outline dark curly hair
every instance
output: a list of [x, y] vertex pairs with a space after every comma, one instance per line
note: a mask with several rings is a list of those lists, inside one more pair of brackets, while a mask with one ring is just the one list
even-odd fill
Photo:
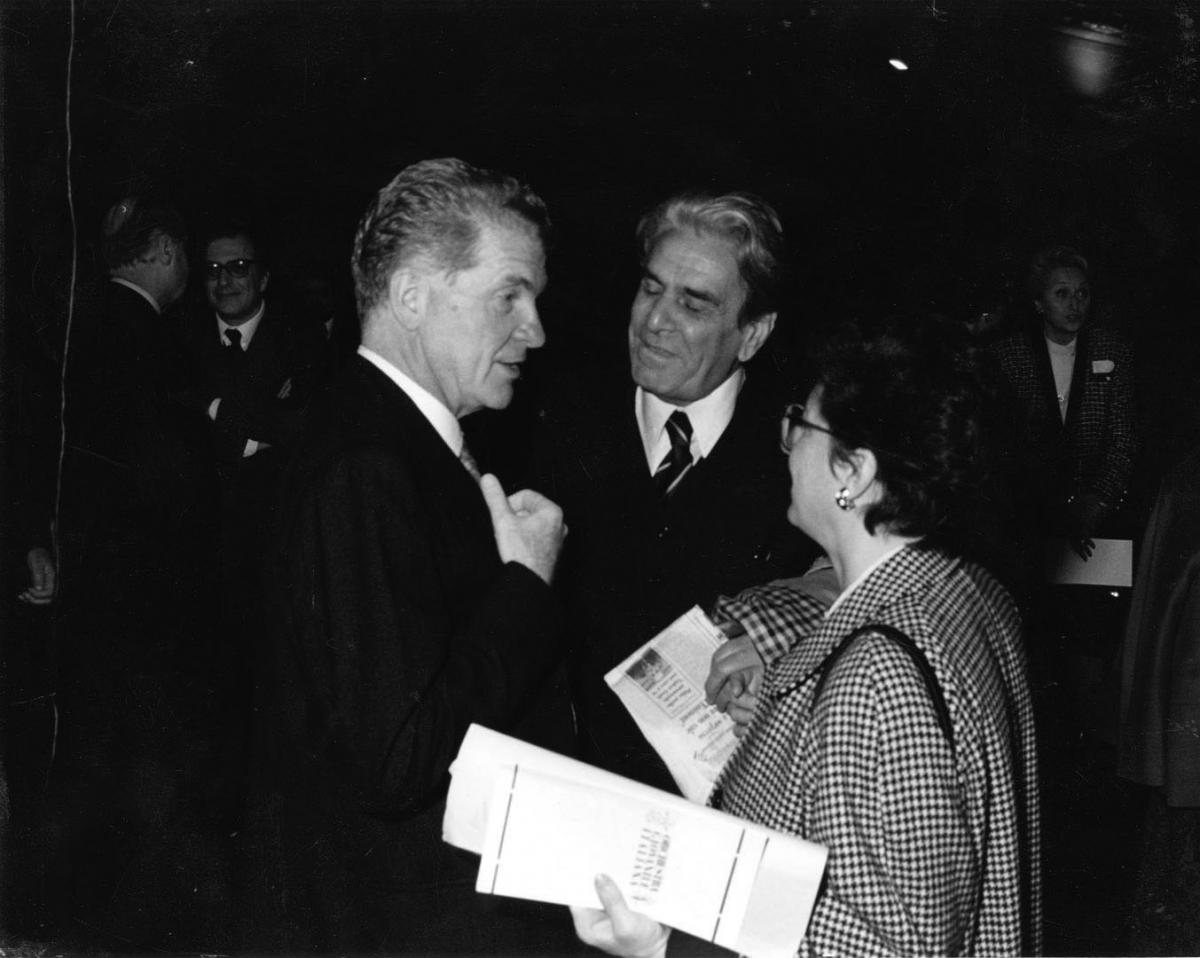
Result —
[[854, 449], [867, 448], [874, 453], [883, 496], [866, 509], [863, 519], [869, 533], [879, 525], [898, 535], [928, 537], [943, 531], [955, 516], [957, 507], [974, 488], [982, 453], [983, 391], [976, 352], [961, 326], [937, 315], [900, 315], [873, 322], [856, 321], [839, 331], [826, 347], [817, 383], [820, 393], [820, 407], [833, 435], [832, 458], [847, 461]]
[[456, 158], [419, 161], [405, 168], [377, 193], [358, 224], [351, 260], [359, 311], [362, 318], [384, 297], [390, 276], [402, 265], [424, 257], [438, 268], [452, 272], [475, 267], [481, 220], [505, 225], [515, 219], [529, 224], [545, 248], [549, 246], [550, 223], [544, 202], [528, 186], [505, 174], [476, 167]]

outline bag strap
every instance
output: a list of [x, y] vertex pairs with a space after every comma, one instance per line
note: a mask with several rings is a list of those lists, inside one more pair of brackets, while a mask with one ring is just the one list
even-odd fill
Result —
[[932, 667], [926, 656], [909, 636], [895, 627], [884, 624], [868, 624], [850, 633], [838, 643], [817, 668], [818, 679], [813, 694], [814, 706], [834, 665], [856, 639], [867, 634], [881, 634], [906, 651], [921, 675], [934, 708], [939, 726], [952, 752], [954, 748], [953, 728], [947, 703]]

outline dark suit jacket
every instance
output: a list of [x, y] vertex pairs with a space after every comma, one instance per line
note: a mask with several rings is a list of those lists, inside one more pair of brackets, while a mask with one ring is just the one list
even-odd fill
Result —
[[1078, 335], [1075, 365], [1065, 423], [1059, 413], [1048, 350], [1040, 329], [1017, 332], [995, 344], [991, 350], [1009, 389], [1013, 425], [1009, 454], [1010, 468], [1018, 488], [1044, 520], [1052, 522], [1069, 495], [1094, 494], [1115, 510], [1122, 503], [1131, 475], [1138, 446], [1134, 397], [1133, 352], [1125, 339], [1112, 329], [1086, 328]]
[[198, 538], [211, 523], [212, 485], [203, 454], [203, 436], [170, 399], [170, 389], [184, 374], [185, 363], [169, 333], [167, 323], [141, 295], [123, 285], [107, 281], [81, 302], [67, 358], [66, 411], [66, 443], [60, 528], [63, 553], [63, 599], [69, 605], [103, 612], [125, 609], [143, 629], [127, 628], [120, 642], [131, 643], [144, 639], [151, 606], [165, 602], [182, 608], [184, 596], [194, 594]]
[[559, 395], [545, 409], [535, 468], [543, 491], [562, 506], [570, 530], [558, 578], [568, 602], [571, 674], [584, 757], [613, 771], [670, 790], [676, 790], [669, 774], [603, 678], [605, 673], [691, 606], [710, 607], [718, 596], [781, 576], [801, 574], [816, 550], [810, 542], [786, 522], [790, 484], [785, 458], [779, 450], [778, 423], [782, 408], [751, 375], [741, 391], [733, 418], [710, 455], [694, 465], [668, 500], [660, 500], [653, 486], [634, 413], [634, 387], [629, 383], [589, 383], [577, 395]]
[[67, 442], [70, 474], [94, 485], [80, 487], [78, 501], [93, 519], [108, 528], [158, 539], [168, 536], [183, 517], [203, 479], [196, 441], [198, 434], [170, 401], [170, 388], [185, 375], [185, 360], [170, 336], [168, 322], [137, 292], [121, 284], [107, 281], [82, 298], [67, 358]]
[[[311, 408], [311, 419], [284, 478], [281, 534], [268, 585], [273, 632], [262, 663], [257, 766], [251, 821], [262, 857], [251, 864], [253, 921], [280, 920], [276, 935], [251, 941], [252, 950], [445, 954], [536, 950], [539, 929], [513, 917], [504, 901], [473, 892], [478, 860], [441, 842], [441, 820], [450, 764], [471, 721], [507, 732], [531, 709], [558, 654], [559, 607], [549, 587], [524, 566], [499, 561], [489, 514], [478, 487], [425, 418], [395, 384], [366, 360], [356, 356]], [[565, 909], [556, 910], [563, 943], [569, 923]], [[566, 712], [544, 722], [570, 727]]]
[[[301, 428], [307, 404], [325, 375], [326, 345], [321, 327], [316, 322], [300, 322], [270, 301], [247, 348], [239, 355], [222, 343], [216, 318], [207, 304], [185, 316], [178, 333], [191, 362], [190, 377], [177, 388], [177, 395], [207, 435], [216, 471], [220, 502], [218, 588], [211, 597], [221, 614], [221, 626], [198, 651], [225, 703], [218, 711], [240, 735], [245, 730], [235, 717], [248, 709], [248, 645], [264, 627], [262, 601], [265, 543], [277, 521], [279, 474], [290, 444]], [[243, 455], [248, 438], [264, 443], [252, 456]], [[215, 422], [206, 413], [214, 398], [221, 399]]]
[[1200, 739], [1192, 731], [1200, 726], [1200, 562], [1200, 449], [1193, 449], [1163, 480], [1144, 537], [1121, 655], [1121, 687], [1118, 744], [1118, 774], [1137, 783], [1163, 788], [1168, 806], [1200, 806]]
[[231, 362], [231, 354], [218, 335], [218, 324], [210, 308], [198, 309], [186, 318], [180, 331], [181, 339], [197, 370], [198, 381], [191, 384], [181, 398], [195, 410], [206, 415], [213, 398], [222, 398], [213, 427], [218, 460], [227, 468], [241, 463], [246, 440], [253, 439], [277, 446], [293, 438], [300, 430], [302, 410], [322, 378], [326, 363], [326, 342], [318, 323], [289, 322], [289, 316], [269, 302], [254, 336], [238, 362]]

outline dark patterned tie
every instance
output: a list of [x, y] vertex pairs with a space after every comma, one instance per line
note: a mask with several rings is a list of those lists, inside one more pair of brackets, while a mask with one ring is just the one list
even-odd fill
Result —
[[677, 487], [680, 481], [693, 463], [690, 447], [692, 427], [686, 413], [677, 409], [667, 420], [666, 431], [672, 447], [658, 467], [653, 478], [660, 495], [669, 496]]
[[482, 474], [476, 461], [466, 445], [464, 441], [459, 458], [467, 472], [478, 482], [482, 478]]
[[[227, 348], [234, 350], [236, 354], [240, 355], [243, 351], [241, 343], [242, 335], [239, 329], [235, 328], [230, 328], [225, 330], [225, 336], [227, 343]], [[236, 359], [233, 353], [229, 354]]]

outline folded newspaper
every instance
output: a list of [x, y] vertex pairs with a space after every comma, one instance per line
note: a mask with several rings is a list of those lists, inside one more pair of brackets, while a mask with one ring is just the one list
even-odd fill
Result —
[[597, 873], [613, 877], [631, 907], [665, 924], [753, 958], [789, 958], [796, 953], [808, 923], [825, 867], [826, 849], [801, 839], [776, 832], [473, 724], [453, 764], [442, 834], [447, 842], [482, 856], [475, 889], [482, 892], [567, 905], [601, 907], [593, 886]]
[[695, 606], [606, 674], [605, 679], [633, 717], [643, 735], [661, 757], [684, 796], [698, 803], [705, 802], [720, 772], [737, 745], [734, 721], [707, 702], [704, 688], [713, 653], [726, 638], [701, 609]]

